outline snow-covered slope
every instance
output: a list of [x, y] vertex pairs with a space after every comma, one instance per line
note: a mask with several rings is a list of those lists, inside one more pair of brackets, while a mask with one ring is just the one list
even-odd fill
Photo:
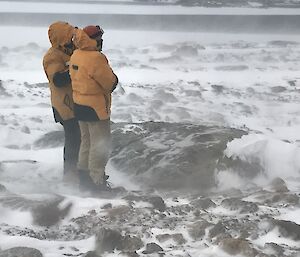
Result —
[[107, 168], [112, 185], [126, 188], [115, 195], [92, 196], [62, 183], [62, 127], [53, 121], [48, 89], [41, 62], [43, 55], [49, 46], [46, 27], [1, 26], [0, 56], [0, 256], [8, 256], [8, 252], [23, 256], [27, 251], [33, 256], [119, 256], [199, 256], [298, 257], [300, 252], [299, 245], [300, 140], [300, 84], [299, 80], [300, 38], [297, 34], [252, 34], [200, 33], [155, 31], [104, 30], [104, 51], [121, 82], [113, 95], [112, 115], [114, 143], [113, 154]]

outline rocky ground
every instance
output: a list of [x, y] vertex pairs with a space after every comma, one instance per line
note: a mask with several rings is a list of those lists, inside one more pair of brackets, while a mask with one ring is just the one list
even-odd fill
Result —
[[[239, 130], [191, 125], [149, 122], [151, 123], [133, 124], [123, 123], [113, 124], [113, 157], [111, 161], [114, 166], [142, 186], [143, 190], [121, 190], [101, 195], [83, 196], [79, 201], [86, 201], [87, 197], [102, 198], [101, 203], [76, 216], [69, 214], [77, 208], [75, 200], [66, 195], [49, 193], [41, 197], [33, 197], [27, 194], [16, 194], [1, 185], [0, 202], [2, 208], [29, 212], [32, 218], [33, 227], [19, 226], [2, 223], [0, 227], [1, 235], [28, 237], [43, 241], [70, 242], [67, 246], [62, 243], [57, 252], [62, 256], [199, 256], [199, 252], [220, 251], [222, 256], [233, 255], [251, 257], [298, 257], [300, 252], [299, 244], [300, 238], [300, 225], [281, 217], [288, 210], [300, 210], [299, 187], [289, 189], [286, 182], [280, 178], [276, 178], [269, 184], [263, 187], [252, 184], [243, 189], [232, 188], [224, 191], [217, 189], [214, 170], [227, 168], [247, 170], [247, 165], [242, 161], [226, 159], [222, 153], [230, 139], [247, 133]], [[48, 133], [36, 140], [33, 144], [36, 150], [55, 147], [61, 145], [63, 135], [61, 131]], [[44, 256], [35, 248], [15, 247], [1, 251], [0, 256]], [[95, 247], [86, 253], [75, 244], [79, 240], [85, 240], [95, 236]], [[10, 168], [22, 165], [23, 161], [2, 162], [0, 173], [3, 180]], [[267, 242], [270, 236], [284, 239], [281, 243]], [[257, 169], [253, 176], [261, 171], [258, 166], [248, 164], [248, 168]], [[27, 164], [33, 166], [38, 164], [28, 160]]]
[[[300, 226], [294, 222], [284, 220], [278, 217], [282, 210], [299, 208], [299, 194], [289, 190], [283, 180], [278, 178], [272, 181], [268, 189], [256, 187], [248, 189], [244, 192], [234, 189], [218, 193], [200, 194], [178, 197], [163, 196], [164, 194], [137, 192], [124, 192], [116, 198], [122, 199], [123, 204], [115, 205], [114, 200], [107, 199], [104, 204], [88, 211], [83, 215], [67, 220], [64, 225], [59, 225], [62, 219], [66, 219], [72, 205], [68, 205], [61, 209], [58, 205], [64, 197], [56, 196], [49, 197], [49, 201], [40, 202], [26, 199], [20, 195], [10, 194], [2, 185], [0, 203], [7, 208], [16, 208], [29, 209], [32, 215], [34, 224], [39, 225], [34, 229], [4, 224], [0, 226], [0, 232], [12, 236], [30, 237], [41, 240], [62, 241], [70, 240], [70, 241], [86, 239], [96, 234], [94, 250], [87, 253], [80, 251], [75, 244], [67, 247], [62, 246], [56, 251], [65, 256], [105, 256], [109, 253], [113, 253], [118, 256], [200, 256], [196, 253], [217, 247], [230, 256], [234, 255], [252, 257], [294, 257], [299, 256]], [[23, 248], [16, 247], [0, 252], [1, 257], [16, 256], [43, 256], [37, 249]], [[287, 239], [294, 243], [289, 245], [282, 243], [270, 243], [260, 244], [259, 239], [266, 237], [274, 230], [278, 236]]]
[[[113, 187], [124, 186], [110, 193], [94, 196], [69, 187], [61, 183], [63, 134], [61, 126], [53, 123], [47, 83], [22, 83], [11, 80], [0, 81], [0, 122], [0, 256], [36, 257], [79, 256], [93, 257], [129, 256], [226, 257], [230, 256], [263, 257], [299, 257], [300, 226], [299, 221], [300, 200], [298, 151], [299, 141], [299, 80], [298, 75], [300, 55], [298, 42], [282, 40], [254, 42], [250, 40], [211, 44], [204, 46], [198, 43], [159, 44], [146, 47], [115, 48], [106, 51], [123, 80], [113, 95], [113, 113], [112, 117], [113, 147], [108, 169]], [[1, 48], [1, 70], [23, 69], [13, 60], [22, 60], [26, 75], [31, 71], [25, 70], [36, 61], [40, 66], [40, 56], [45, 50], [34, 43], [18, 48]], [[261, 136], [263, 140], [252, 141], [252, 136]]]
[[172, 0], [168, 1], [168, 0], [164, 1], [156, 0], [136, 0], [137, 2], [148, 3], [166, 3], [177, 4], [185, 6], [193, 6], [216, 7], [259, 7], [263, 8], [280, 7], [294, 7], [299, 8], [300, 6], [300, 2], [296, 0], [256, 0], [252, 1], [246, 0], [216, 0], [212, 1], [208, 0]]

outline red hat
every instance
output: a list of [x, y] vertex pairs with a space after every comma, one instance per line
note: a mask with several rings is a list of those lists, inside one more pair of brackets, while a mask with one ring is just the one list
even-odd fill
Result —
[[99, 26], [98, 25], [94, 26], [95, 25], [90, 25], [83, 28], [83, 30], [90, 38], [94, 39], [98, 37], [98, 36], [102, 36], [104, 33], [103, 29]]

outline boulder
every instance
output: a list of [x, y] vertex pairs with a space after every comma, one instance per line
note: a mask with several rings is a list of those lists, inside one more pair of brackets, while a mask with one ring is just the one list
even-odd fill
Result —
[[[223, 156], [223, 152], [226, 148], [227, 143], [233, 139], [247, 134], [243, 131], [229, 128], [210, 126], [172, 123], [158, 122], [147, 122], [139, 124], [113, 124], [112, 129], [113, 130], [112, 141], [113, 145], [111, 157], [111, 162], [117, 170], [127, 174], [136, 182], [140, 184], [145, 188], [153, 189], [172, 190], [193, 190], [197, 191], [210, 189], [216, 185], [215, 176], [216, 170], [237, 167], [246, 172], [245, 166], [250, 165], [237, 160], [232, 160]], [[250, 173], [255, 175], [255, 172]]]
[[33, 248], [25, 247], [15, 247], [2, 251], [0, 251], [0, 257], [36, 257], [43, 257], [42, 253], [38, 250]]

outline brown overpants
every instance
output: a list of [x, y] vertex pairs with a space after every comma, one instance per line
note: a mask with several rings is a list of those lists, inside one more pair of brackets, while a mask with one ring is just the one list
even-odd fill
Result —
[[105, 167], [108, 161], [110, 152], [111, 142], [110, 119], [106, 120], [94, 121], [90, 122], [84, 121], [79, 121], [79, 123], [81, 134], [81, 142], [79, 154], [78, 165], [79, 170], [87, 170], [95, 184], [102, 184], [103, 182], [105, 171]]

